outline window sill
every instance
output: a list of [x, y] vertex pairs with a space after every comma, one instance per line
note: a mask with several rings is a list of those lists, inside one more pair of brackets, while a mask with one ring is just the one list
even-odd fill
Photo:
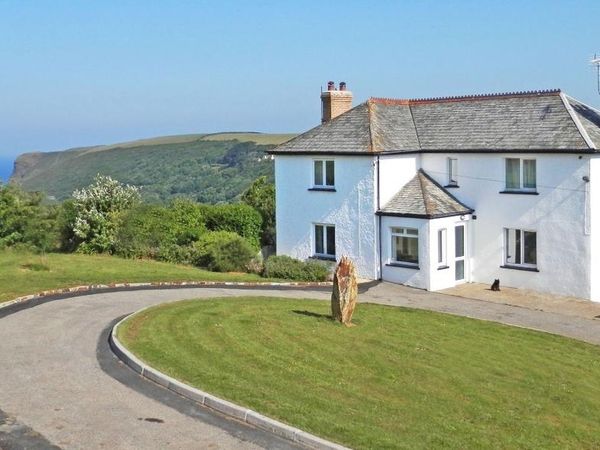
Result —
[[333, 187], [312, 187], [314, 188], [309, 188], [308, 191], [315, 191], [332, 192], [336, 192], [336, 189]]
[[419, 266], [417, 265], [407, 264], [394, 262], [392, 263], [387, 263], [386, 266], [393, 267], [407, 268], [409, 269], [420, 270]]
[[449, 269], [449, 266], [445, 265], [446, 266], [441, 266], [437, 268], [438, 271], [441, 270]]
[[335, 256], [316, 255], [312, 255], [314, 256], [309, 257], [309, 259], [327, 261], [331, 261], [335, 262], [336, 260]]
[[511, 265], [503, 265], [499, 267], [505, 269], [519, 270], [522, 271], [539, 272], [539, 270], [537, 268], [533, 267], [515, 266]]
[[443, 186], [445, 188], [459, 188], [460, 186], [456, 184], [451, 184]]
[[535, 191], [512, 190], [511, 190], [506, 190], [498, 192], [501, 194], [507, 194], [526, 195], [539, 195], [539, 193]]

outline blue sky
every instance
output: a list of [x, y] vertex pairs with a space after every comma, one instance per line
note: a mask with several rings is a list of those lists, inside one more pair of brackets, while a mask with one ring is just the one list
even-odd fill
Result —
[[291, 2], [263, 1], [85, 1], [0, 0], [0, 95], [0, 177], [5, 176], [14, 156], [25, 151], [46, 151], [168, 134], [238, 130], [274, 132], [302, 131], [319, 123], [319, 90], [328, 80], [347, 81], [357, 103], [371, 96], [408, 98], [551, 88], [559, 87], [592, 106], [600, 106], [594, 71], [587, 62], [595, 51], [600, 53], [600, 35], [597, 22], [600, 15], [600, 1], [363, 1], [314, 1]]

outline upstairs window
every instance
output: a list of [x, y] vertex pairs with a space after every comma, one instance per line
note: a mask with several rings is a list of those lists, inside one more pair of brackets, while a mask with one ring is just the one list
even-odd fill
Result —
[[457, 176], [458, 174], [458, 160], [455, 158], [448, 158], [448, 186], [458, 186]]
[[518, 229], [511, 229], [505, 228], [505, 264], [511, 266], [517, 266], [529, 268], [536, 268], [537, 264], [537, 232]]
[[321, 188], [333, 188], [335, 184], [335, 168], [333, 160], [314, 160], [314, 172], [313, 183], [314, 187]]
[[536, 191], [536, 159], [506, 158], [506, 190], [511, 190], [515, 191], [519, 190], [526, 191]]
[[315, 245], [315, 256], [329, 258], [335, 258], [336, 249], [335, 246], [335, 226], [333, 225], [316, 224], [314, 227]]
[[392, 263], [399, 263], [413, 265], [417, 266], [419, 262], [418, 253], [418, 230], [413, 228], [395, 227], [391, 227], [392, 247]]

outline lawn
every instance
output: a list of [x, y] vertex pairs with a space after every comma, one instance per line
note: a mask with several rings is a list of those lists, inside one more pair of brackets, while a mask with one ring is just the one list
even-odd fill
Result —
[[327, 301], [245, 298], [185, 301], [152, 308], [135, 315], [119, 329], [120, 340], [142, 359], [163, 372], [206, 391], [318, 435], [357, 448], [598, 448], [600, 444], [600, 347], [556, 336], [483, 321], [418, 310], [360, 303], [355, 314], [355, 327], [346, 328], [330, 320]]
[[0, 303], [24, 295], [31, 294], [46, 290], [84, 285], [130, 282], [187, 281], [267, 281], [257, 275], [217, 273], [201, 270], [193, 267], [143, 260], [134, 260], [108, 256], [94, 256], [75, 254], [48, 254], [43, 256], [3, 249], [0, 253]]

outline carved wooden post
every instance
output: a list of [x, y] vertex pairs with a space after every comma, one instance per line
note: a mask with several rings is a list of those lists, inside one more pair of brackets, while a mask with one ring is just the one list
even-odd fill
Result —
[[356, 305], [358, 295], [356, 269], [351, 260], [346, 256], [342, 256], [335, 270], [333, 282], [333, 290], [331, 300], [332, 318], [346, 325], [351, 325], [352, 315]]

